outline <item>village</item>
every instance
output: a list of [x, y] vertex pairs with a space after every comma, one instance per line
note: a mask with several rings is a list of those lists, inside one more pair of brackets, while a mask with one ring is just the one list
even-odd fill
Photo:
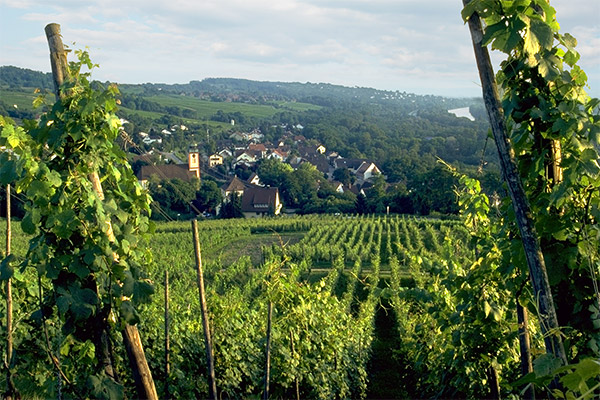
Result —
[[[298, 133], [304, 128], [298, 124], [293, 127], [294, 132], [286, 128], [279, 139], [272, 142], [264, 141], [265, 137], [257, 127], [249, 132], [233, 131], [227, 139], [216, 141], [215, 153], [209, 154], [202, 147], [195, 143], [189, 145], [187, 151], [187, 159], [183, 160], [175, 154], [158, 150], [164, 136], [170, 135], [177, 129], [184, 131], [189, 129], [184, 125], [175, 126], [152, 135], [142, 132], [138, 134], [143, 144], [156, 146], [145, 153], [134, 157], [132, 161], [141, 161], [141, 166], [134, 169], [142, 186], [148, 189], [151, 179], [162, 181], [175, 179], [189, 183], [196, 182], [197, 188], [204, 179], [213, 180], [220, 185], [220, 204], [201, 213], [205, 216], [218, 216], [226, 205], [237, 201], [242, 215], [247, 218], [274, 215], [294, 214], [298, 212], [298, 202], [290, 199], [289, 190], [268, 179], [261, 178], [260, 173], [268, 165], [274, 166], [281, 164], [279, 168], [289, 172], [296, 171], [300, 168], [312, 170], [312, 181], [303, 186], [313, 188], [317, 192], [325, 188], [354, 203], [358, 196], [367, 197], [370, 189], [374, 186], [373, 179], [379, 175], [383, 178], [381, 170], [373, 160], [344, 158], [334, 149], [328, 149], [323, 145]], [[194, 209], [199, 213], [202, 205]]]

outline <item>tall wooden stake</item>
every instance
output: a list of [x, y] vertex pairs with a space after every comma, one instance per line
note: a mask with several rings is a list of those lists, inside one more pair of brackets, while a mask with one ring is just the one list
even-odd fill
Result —
[[164, 290], [165, 302], [165, 313], [164, 317], [165, 331], [165, 393], [164, 395], [166, 400], [169, 400], [170, 396], [169, 389], [170, 365], [170, 347], [169, 324], [169, 281], [168, 270], [165, 270], [165, 286]]
[[[11, 370], [13, 357], [13, 315], [12, 292], [11, 279], [9, 278], [6, 284], [6, 304], [7, 340], [6, 357], [7, 387], [7, 391], [4, 397], [8, 400], [11, 400], [16, 394], [13, 382]], [[6, 218], [7, 222], [6, 241], [6, 258], [11, 254], [11, 240], [12, 236], [11, 219], [11, 186], [7, 184], [6, 191]]]
[[197, 224], [197, 220], [193, 219], [192, 222], [192, 227], [195, 253], [197, 274], [197, 284], [199, 291], [201, 309], [201, 313], [203, 325], [207, 363], [208, 373], [209, 395], [211, 399], [216, 400], [217, 396], [216, 383], [214, 367], [214, 359], [207, 307], [204, 284], [200, 244], [199, 240]]
[[[528, 318], [527, 309], [520, 304], [517, 297], [517, 310], [518, 326], [520, 350], [521, 368], [521, 376], [524, 376], [533, 371], [528, 324]], [[523, 394], [523, 398], [527, 400], [535, 400], [535, 392], [530, 383]]]
[[267, 400], [269, 397], [270, 375], [270, 367], [271, 345], [272, 316], [273, 303], [269, 300], [268, 307], [267, 325], [266, 346], [266, 353], [265, 374], [264, 389], [263, 396], [263, 400]]
[[[490, 121], [493, 135], [497, 146], [503, 175], [508, 187], [521, 237], [529, 269], [529, 273], [539, 310], [541, 330], [543, 334], [547, 353], [552, 354], [562, 361], [565, 366], [568, 362], [560, 334], [555, 307], [549, 284], [546, 268], [538, 236], [534, 225], [532, 213], [518, 172], [513, 149], [509, 140], [504, 119], [504, 112], [502, 108], [487, 47], [482, 45], [483, 33], [480, 17], [475, 13], [469, 17], [468, 23], [472, 38], [475, 55], [482, 85], [483, 96]], [[472, 0], [462, 0], [465, 7]]]
[[[137, 327], [127, 324], [122, 332], [123, 341], [128, 355], [138, 393], [138, 397], [153, 400], [158, 399], [157, 393], [145, 355]], [[51, 23], [45, 27], [45, 31], [49, 45], [51, 64], [57, 100], [61, 98], [60, 87], [69, 76], [66, 54], [60, 33], [60, 24]], [[101, 347], [97, 353], [104, 359], [100, 361], [105, 367], [107, 374], [116, 379], [110, 355], [111, 351], [108, 347], [108, 334], [105, 330], [100, 336], [99, 347]], [[104, 196], [98, 174], [94, 171], [89, 178], [99, 198], [103, 200]], [[115, 240], [110, 221], [106, 222], [106, 233], [111, 241]]]
[[[294, 379], [295, 381], [296, 400], [300, 400], [300, 396], [299, 381], [297, 374]], [[293, 332], [290, 328], [290, 334], [291, 352], [293, 358], [295, 356], [295, 352], [294, 339]]]

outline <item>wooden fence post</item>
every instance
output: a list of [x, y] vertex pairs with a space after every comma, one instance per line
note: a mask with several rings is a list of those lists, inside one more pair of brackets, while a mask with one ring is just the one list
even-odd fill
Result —
[[[10, 400], [17, 394], [13, 382], [11, 369], [13, 358], [13, 315], [12, 292], [11, 279], [9, 278], [6, 283], [6, 324], [7, 334], [5, 367], [6, 367], [7, 390], [5, 394], [5, 399]], [[6, 190], [6, 218], [7, 222], [6, 241], [6, 257], [10, 256], [11, 252], [12, 226], [11, 228], [11, 185], [7, 185]]]
[[270, 371], [271, 367], [270, 363], [271, 353], [271, 341], [272, 337], [271, 333], [272, 327], [272, 314], [273, 304], [271, 300], [268, 303], [267, 327], [266, 338], [266, 349], [265, 376], [264, 385], [263, 400], [267, 400], [269, 397], [270, 375]]
[[[131, 366], [139, 397], [153, 400], [158, 398], [152, 376], [146, 360], [140, 336], [136, 326], [126, 324], [125, 328], [121, 331]], [[46, 25], [45, 29], [50, 51], [50, 56], [57, 101], [61, 96], [60, 87], [69, 76], [67, 60], [66, 54], [60, 33], [60, 25], [54, 23]], [[98, 174], [94, 171], [89, 178], [99, 198], [103, 200], [104, 196]], [[110, 354], [110, 349], [107, 348], [108, 342], [107, 333], [103, 332], [99, 345], [104, 349], [100, 349], [100, 354], [104, 357]], [[111, 377], [116, 378], [110, 357], [100, 362], [105, 366], [106, 373]], [[110, 221], [106, 221], [106, 233], [111, 241], [115, 240]]]
[[168, 270], [165, 270], [165, 286], [164, 290], [165, 302], [164, 321], [165, 327], [165, 372], [165, 399], [169, 400], [170, 396], [169, 391], [170, 362], [170, 352], [169, 319], [169, 279]]
[[192, 222], [192, 227], [195, 253], [197, 276], [197, 284], [199, 291], [201, 309], [201, 313], [203, 325], [207, 363], [208, 373], [209, 395], [211, 399], [216, 400], [217, 398], [216, 381], [214, 367], [214, 358], [212, 344], [206, 300], [203, 273], [200, 244], [199, 240], [197, 224], [197, 220], [195, 218]]
[[[467, 19], [471, 35], [478, 69], [482, 85], [483, 96], [499, 155], [503, 177], [507, 184], [520, 233], [529, 269], [530, 280], [534, 289], [534, 296], [538, 303], [541, 330], [544, 337], [546, 352], [560, 359], [564, 365], [568, 363], [561, 337], [555, 308], [539, 238], [535, 229], [532, 213], [517, 167], [513, 149], [508, 137], [504, 116], [487, 47], [482, 45], [483, 35], [482, 24], [478, 14], [474, 13]], [[463, 6], [469, 4], [471, 0], [463, 0]]]
[[[517, 312], [518, 326], [520, 350], [521, 370], [521, 376], [525, 376], [533, 371], [528, 324], [528, 316], [527, 309], [522, 306], [519, 301], [517, 296]], [[524, 399], [529, 400], [535, 399], [535, 392], [530, 383], [522, 394]]]

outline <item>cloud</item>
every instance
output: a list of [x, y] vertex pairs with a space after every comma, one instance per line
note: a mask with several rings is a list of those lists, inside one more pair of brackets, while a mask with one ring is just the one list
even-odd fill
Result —
[[[479, 95], [478, 80], [469, 34], [460, 17], [461, 3], [453, 0], [220, 0], [101, 0], [67, 0], [51, 3], [40, 0], [0, 0], [7, 13], [0, 14], [0, 37], [6, 37], [6, 32], [18, 32], [13, 43], [0, 38], [0, 63], [49, 70], [43, 26], [49, 22], [61, 22], [65, 43], [75, 42], [80, 46], [89, 46], [93, 60], [102, 65], [94, 77], [128, 83], [160, 81], [170, 83], [201, 79], [208, 76], [225, 76], [264, 80], [329, 82], [351, 86], [368, 86], [385, 89], [460, 95]], [[600, 4], [597, 0], [555, 0], [560, 23], [578, 37], [583, 66], [595, 85], [600, 79], [592, 70], [598, 70], [600, 30], [597, 11]]]

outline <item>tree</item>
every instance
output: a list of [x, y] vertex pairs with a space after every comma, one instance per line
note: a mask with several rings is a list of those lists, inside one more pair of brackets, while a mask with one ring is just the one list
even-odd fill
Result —
[[333, 178], [348, 187], [349, 185], [354, 183], [356, 179], [355, 178], [350, 172], [348, 168], [337, 168], [333, 173]]
[[220, 213], [221, 218], [244, 218], [241, 205], [242, 197], [236, 193], [238, 192], [232, 192], [229, 197], [228, 201], [224, 202], [221, 208], [221, 215]]
[[167, 211], [172, 219], [177, 219], [177, 214], [186, 214], [190, 213], [190, 204], [196, 197], [196, 184], [193, 182], [185, 182], [180, 179], [167, 179], [158, 181], [150, 180], [148, 187], [149, 192], [153, 200], [159, 204], [163, 211]]
[[427, 215], [434, 211], [445, 214], [456, 214], [458, 210], [454, 188], [458, 182], [456, 178], [448, 169], [439, 165], [432, 170], [413, 179], [411, 191], [412, 204], [416, 213], [423, 215]]
[[195, 202], [196, 206], [200, 211], [204, 211], [213, 212], [218, 206], [222, 201], [222, 196], [221, 191], [219, 187], [215, 181], [205, 179], [202, 183], [200, 189], [197, 193]]
[[286, 176], [293, 172], [293, 168], [288, 164], [274, 158], [264, 159], [260, 160], [257, 166], [257, 173], [264, 184], [273, 187], [281, 187], [286, 180]]
[[360, 192], [357, 196], [355, 203], [355, 209], [357, 214], [364, 214], [368, 213], [368, 209], [369, 210], [366, 197], [361, 193]]

